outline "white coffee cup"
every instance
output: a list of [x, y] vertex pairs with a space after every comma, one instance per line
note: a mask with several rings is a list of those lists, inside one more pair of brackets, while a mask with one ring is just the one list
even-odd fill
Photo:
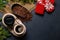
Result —
[[[2, 22], [5, 27], [8, 28], [9, 31], [15, 36], [20, 37], [23, 36], [26, 33], [26, 26], [21, 22], [21, 20], [19, 20], [16, 16], [10, 13], [6, 13], [6, 14], [4, 14], [4, 16], [2, 17]], [[12, 26], [12, 29], [5, 24], [4, 19], [6, 16], [10, 15], [14, 17], [15, 20], [13, 26]], [[17, 29], [18, 26], [18, 31], [15, 30]], [[12, 21], [12, 20], [11, 20]], [[19, 31], [19, 32], [18, 32]]]

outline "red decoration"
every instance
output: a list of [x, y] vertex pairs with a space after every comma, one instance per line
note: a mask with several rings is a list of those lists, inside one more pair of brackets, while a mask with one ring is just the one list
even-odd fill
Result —
[[55, 2], [54, 0], [50, 0], [50, 1], [53, 5]]
[[54, 10], [54, 5], [55, 1], [53, 0], [38, 0], [37, 3], [35, 10], [36, 13], [39, 14], [44, 14], [44, 10], [46, 10], [48, 12], [53, 12]]
[[35, 12], [38, 14], [44, 14], [44, 5], [38, 3], [36, 7]]

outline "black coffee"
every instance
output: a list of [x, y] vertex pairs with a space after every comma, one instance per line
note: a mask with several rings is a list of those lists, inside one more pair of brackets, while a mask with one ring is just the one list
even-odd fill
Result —
[[13, 16], [9, 15], [7, 15], [4, 19], [5, 24], [9, 26], [13, 26], [15, 20]]

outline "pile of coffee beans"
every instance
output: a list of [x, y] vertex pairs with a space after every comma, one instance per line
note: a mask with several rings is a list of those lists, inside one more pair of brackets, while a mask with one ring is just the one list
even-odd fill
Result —
[[32, 15], [27, 9], [22, 6], [18, 4], [14, 4], [12, 7], [12, 10], [13, 14], [14, 14], [23, 22], [31, 20], [32, 16]]

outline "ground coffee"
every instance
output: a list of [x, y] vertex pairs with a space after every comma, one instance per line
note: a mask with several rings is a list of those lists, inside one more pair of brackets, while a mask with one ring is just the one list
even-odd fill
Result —
[[27, 9], [22, 6], [18, 4], [14, 4], [12, 7], [12, 10], [13, 14], [14, 14], [23, 22], [31, 20], [32, 16], [32, 15]]

